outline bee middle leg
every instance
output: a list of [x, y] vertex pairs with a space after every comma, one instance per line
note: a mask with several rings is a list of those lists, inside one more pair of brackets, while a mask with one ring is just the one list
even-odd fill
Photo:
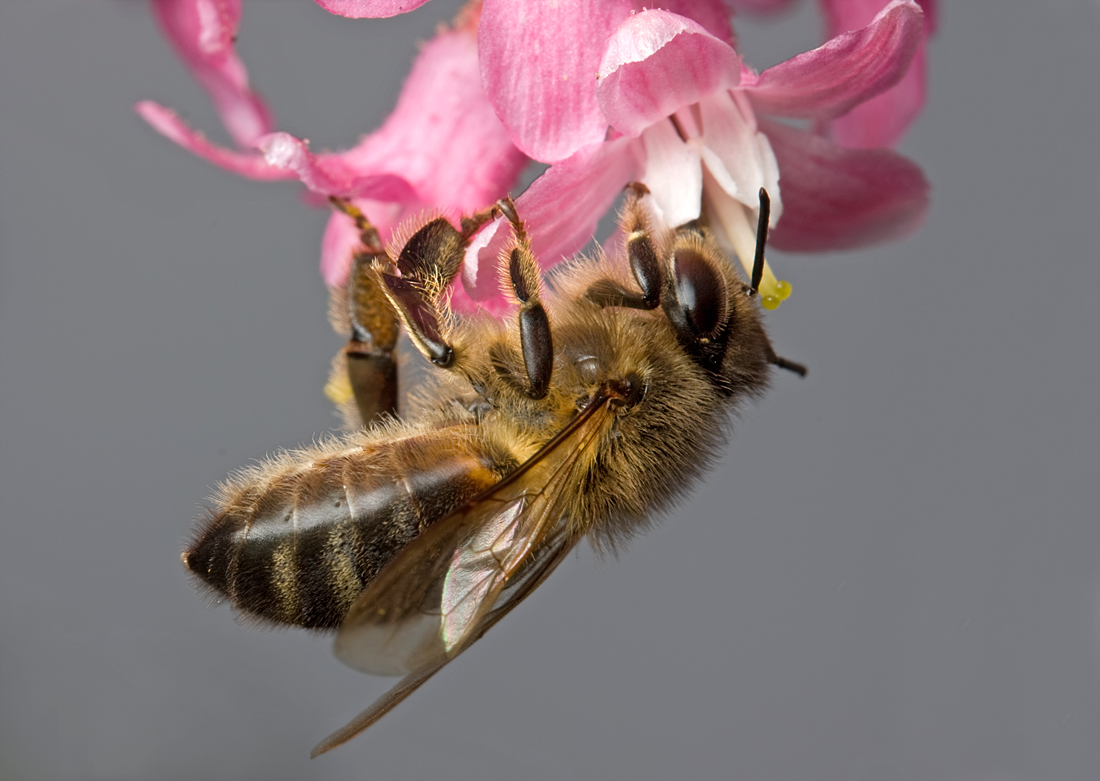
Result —
[[441, 325], [446, 313], [439, 303], [445, 290], [457, 274], [470, 240], [479, 228], [495, 216], [495, 209], [488, 209], [461, 220], [461, 229], [457, 229], [445, 218], [439, 217], [428, 222], [411, 236], [394, 260], [385, 255], [373, 264], [372, 273], [416, 348], [436, 366], [447, 369], [455, 362], [454, 348], [445, 341]]
[[540, 283], [538, 266], [522, 221], [519, 218], [511, 198], [505, 198], [498, 202], [497, 208], [512, 225], [516, 243], [508, 255], [507, 272], [511, 287], [520, 305], [518, 316], [521, 346], [527, 381], [523, 389], [527, 396], [536, 400], [544, 398], [548, 392], [553, 366], [553, 345], [549, 319], [540, 299]]

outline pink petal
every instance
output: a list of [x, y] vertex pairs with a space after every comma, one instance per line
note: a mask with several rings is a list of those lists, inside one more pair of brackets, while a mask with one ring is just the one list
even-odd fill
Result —
[[768, 238], [776, 248], [791, 251], [822, 251], [853, 248], [904, 235], [916, 229], [923, 219], [928, 203], [928, 183], [919, 167], [906, 158], [887, 149], [857, 150], [843, 148], [819, 136], [775, 122], [761, 120], [761, 129], [768, 137], [779, 163], [784, 215]]
[[850, 148], [865, 148], [888, 147], [895, 145], [922, 110], [926, 92], [926, 66], [925, 41], [921, 41], [908, 71], [900, 82], [892, 88], [855, 107], [851, 112], [834, 120], [829, 126], [829, 134], [840, 143]]
[[839, 35], [817, 49], [802, 54], [764, 71], [753, 83], [744, 86], [756, 112], [824, 121], [846, 113], [852, 108], [898, 83], [905, 74], [922, 38], [922, 11], [913, 0], [895, 0], [866, 27]]
[[[524, 221], [540, 266], [549, 269], [581, 249], [593, 236], [600, 218], [614, 203], [628, 182], [637, 180], [641, 172], [638, 145], [633, 139], [621, 138], [586, 146], [567, 159], [551, 166], [516, 201], [517, 212]], [[498, 256], [510, 236], [510, 231], [498, 229], [486, 246], [467, 253], [462, 279], [467, 293], [477, 302], [491, 309], [500, 307], [504, 299], [499, 290]]]
[[[903, 79], [891, 89], [856, 107], [846, 115], [832, 122], [829, 129], [832, 136], [845, 146], [863, 148], [890, 146], [897, 142], [922, 109], [926, 91], [926, 72], [925, 43], [935, 30], [938, 15], [935, 0], [917, 0], [925, 15], [924, 37]], [[865, 26], [886, 4], [886, 0], [821, 0], [830, 37]]]
[[[888, 5], [889, 0], [818, 0], [826, 22], [827, 35], [831, 38], [845, 32], [866, 26], [878, 13]], [[938, 18], [936, 0], [917, 0], [925, 15], [925, 33], [931, 36], [935, 31]]]
[[741, 64], [736, 52], [725, 42], [709, 33], [693, 20], [661, 10], [651, 10], [633, 15], [620, 25], [610, 39], [599, 69], [600, 79], [596, 92], [601, 110], [613, 128], [627, 135], [637, 136], [648, 126], [709, 95], [735, 86], [740, 82]]
[[566, 160], [552, 166], [529, 187], [516, 201], [517, 210], [526, 223], [532, 246], [542, 268], [546, 270], [579, 251], [593, 237], [599, 220], [615, 202], [627, 184], [637, 179], [641, 172], [638, 146], [626, 137], [584, 148]]
[[482, 81], [493, 105], [518, 148], [533, 158], [548, 163], [565, 159], [586, 144], [604, 140], [607, 124], [597, 104], [594, 88], [600, 61], [609, 35], [634, 10], [632, 0], [560, 0], [556, 2], [517, 2], [513, 0], [484, 0], [478, 36]]
[[151, 4], [153, 15], [166, 38], [195, 78], [208, 93], [225, 126], [239, 146], [247, 148], [260, 136], [271, 131], [273, 122], [262, 99], [250, 89], [246, 70], [235, 52], [235, 43], [241, 12], [240, 0], [153, 0]]
[[416, 9], [429, 0], [314, 0], [318, 5], [331, 13], [350, 18], [382, 18], [396, 16]]
[[280, 132], [261, 137], [257, 144], [269, 165], [280, 170], [292, 172], [311, 190], [319, 194], [353, 198], [368, 196], [374, 200], [414, 203], [418, 201], [417, 195], [411, 184], [400, 175], [359, 169], [350, 165], [343, 154], [327, 154], [315, 155], [310, 151], [308, 143], [286, 133]]
[[374, 174], [386, 173], [409, 182], [419, 200], [442, 209], [469, 213], [492, 203], [509, 191], [528, 159], [515, 147], [481, 86], [476, 31], [470, 26], [451, 31], [443, 31], [423, 46], [403, 87], [397, 105], [381, 128], [363, 139], [359, 145], [339, 156], [350, 170]]
[[142, 101], [135, 105], [135, 110], [157, 131], [190, 152], [222, 168], [248, 178], [259, 180], [282, 180], [295, 178], [295, 173], [269, 165], [258, 152], [239, 152], [215, 145], [208, 141], [202, 133], [191, 128], [173, 111], [151, 101]]

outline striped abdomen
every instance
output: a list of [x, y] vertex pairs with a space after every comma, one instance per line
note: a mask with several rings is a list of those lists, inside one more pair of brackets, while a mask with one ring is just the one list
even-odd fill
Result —
[[228, 597], [239, 610], [272, 621], [322, 629], [338, 627], [355, 599], [384, 565], [422, 530], [500, 480], [508, 467], [478, 444], [470, 426], [458, 424], [398, 438], [327, 450], [294, 453], [241, 476], [223, 491], [215, 515], [182, 557], [186, 567], [219, 593]]

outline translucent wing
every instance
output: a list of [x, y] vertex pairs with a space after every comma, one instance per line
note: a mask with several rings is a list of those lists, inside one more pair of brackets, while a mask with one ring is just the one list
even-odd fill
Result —
[[346, 742], [372, 725], [412, 693], [463, 650], [478, 639], [533, 591], [558, 565], [574, 546], [575, 541], [567, 540], [566, 535], [560, 535], [554, 544], [545, 546], [532, 555], [532, 561], [504, 590], [497, 605], [490, 610], [480, 624], [476, 633], [463, 646], [449, 655], [440, 654], [421, 670], [408, 674], [385, 694], [346, 725], [323, 740], [312, 750], [311, 757], [315, 757]]
[[566, 532], [564, 509], [575, 465], [608, 423], [607, 409], [615, 398], [600, 394], [542, 449], [506, 479], [459, 510], [433, 524], [396, 556], [364, 591], [346, 617], [335, 641], [336, 656], [351, 667], [374, 674], [405, 675], [403, 680], [358, 717], [314, 748], [314, 756], [343, 743], [375, 722], [480, 637], [538, 586], [559, 564], [575, 543]]

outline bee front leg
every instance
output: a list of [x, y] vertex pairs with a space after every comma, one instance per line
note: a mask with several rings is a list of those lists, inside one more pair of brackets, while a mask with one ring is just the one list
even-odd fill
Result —
[[627, 238], [626, 244], [628, 257], [633, 275], [641, 291], [641, 295], [627, 290], [613, 280], [603, 279], [593, 284], [586, 293], [587, 298], [602, 307], [615, 306], [645, 310], [657, 309], [661, 302], [661, 293], [664, 282], [661, 266], [653, 242], [645, 209], [640, 201], [649, 191], [642, 183], [635, 183], [629, 186], [629, 196], [619, 224]]
[[549, 319], [539, 297], [540, 283], [538, 266], [523, 224], [515, 210], [514, 204], [509, 197], [498, 202], [497, 207], [512, 225], [516, 240], [516, 245], [509, 254], [507, 273], [511, 287], [520, 305], [518, 317], [522, 352], [527, 379], [527, 384], [523, 389], [529, 397], [536, 400], [544, 398], [548, 392], [553, 366], [553, 346]]

